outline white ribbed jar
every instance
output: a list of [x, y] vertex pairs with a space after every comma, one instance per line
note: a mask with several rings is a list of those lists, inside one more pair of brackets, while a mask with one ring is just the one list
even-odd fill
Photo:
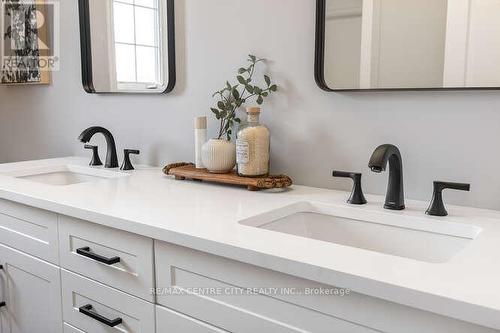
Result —
[[226, 140], [215, 139], [211, 139], [203, 145], [202, 150], [202, 158], [203, 164], [208, 171], [214, 173], [227, 173], [233, 170], [236, 164], [236, 147], [234, 143]]

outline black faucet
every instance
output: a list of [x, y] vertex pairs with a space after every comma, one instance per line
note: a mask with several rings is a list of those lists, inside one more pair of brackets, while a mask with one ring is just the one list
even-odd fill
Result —
[[401, 210], [405, 209], [404, 199], [403, 176], [402, 160], [400, 150], [395, 146], [390, 144], [386, 144], [378, 147], [373, 153], [369, 162], [369, 167], [373, 172], [380, 173], [386, 170], [387, 162], [389, 162], [389, 181], [384, 208], [394, 210]]
[[107, 153], [106, 157], [105, 168], [115, 168], [119, 167], [118, 161], [115, 142], [113, 136], [110, 131], [102, 127], [91, 127], [83, 131], [77, 139], [83, 143], [88, 143], [95, 134], [99, 133], [103, 134], [106, 140], [107, 144]]

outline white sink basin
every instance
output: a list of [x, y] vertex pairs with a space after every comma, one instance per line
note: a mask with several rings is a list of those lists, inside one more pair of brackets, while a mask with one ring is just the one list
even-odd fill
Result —
[[130, 176], [125, 173], [97, 168], [79, 166], [75, 165], [58, 165], [54, 166], [17, 170], [1, 174], [4, 175], [50, 185], [60, 186], [64, 186], [81, 183]]
[[472, 242], [481, 233], [481, 228], [471, 225], [433, 219], [424, 217], [420, 218], [411, 217], [395, 214], [369, 211], [357, 208], [329, 205], [306, 202], [301, 202], [250, 218], [239, 223], [268, 230], [372, 251], [433, 263], [442, 263], [446, 262]]

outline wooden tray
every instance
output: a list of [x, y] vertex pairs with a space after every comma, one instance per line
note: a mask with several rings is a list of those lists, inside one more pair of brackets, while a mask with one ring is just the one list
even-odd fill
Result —
[[179, 180], [197, 180], [217, 183], [244, 186], [251, 191], [256, 191], [265, 189], [284, 188], [291, 186], [293, 182], [291, 178], [285, 175], [250, 178], [237, 176], [236, 170], [226, 174], [217, 174], [208, 172], [206, 169], [196, 169], [193, 163], [176, 163], [167, 165], [162, 171], [167, 175], [172, 175]]

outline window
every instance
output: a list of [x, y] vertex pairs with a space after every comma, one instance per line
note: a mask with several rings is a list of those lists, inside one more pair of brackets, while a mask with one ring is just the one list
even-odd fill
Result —
[[141, 85], [151, 89], [156, 88], [158, 83], [162, 82], [162, 71], [160, 62], [162, 45], [161, 46], [160, 34], [161, 30], [159, 0], [113, 0], [113, 15], [114, 41], [116, 68], [116, 79], [119, 89], [127, 91], [127, 87], [137, 87], [137, 85]]

